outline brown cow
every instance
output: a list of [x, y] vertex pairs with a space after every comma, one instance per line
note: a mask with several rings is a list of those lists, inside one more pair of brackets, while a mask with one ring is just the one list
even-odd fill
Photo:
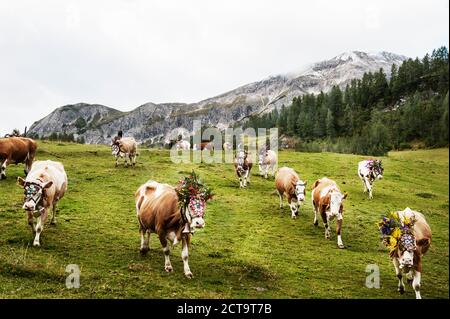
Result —
[[5, 180], [6, 176], [6, 169], [7, 165], [14, 164], [24, 163], [25, 165], [24, 172], [26, 176], [30, 170], [36, 154], [37, 147], [37, 143], [33, 140], [28, 138], [18, 137], [12, 137], [8, 138], [4, 138], [0, 139], [0, 178]]
[[283, 195], [286, 195], [289, 205], [291, 210], [292, 218], [296, 218], [297, 215], [300, 208], [301, 203], [303, 203], [305, 199], [307, 181], [301, 181], [297, 173], [291, 168], [283, 167], [278, 170], [275, 180], [275, 184], [280, 200], [280, 208], [284, 207], [283, 206]]
[[116, 162], [115, 166], [118, 167], [119, 163], [119, 157], [124, 157], [125, 163], [125, 167], [128, 167], [128, 160], [129, 158], [133, 168], [136, 164], [136, 157], [138, 156], [137, 149], [137, 143], [133, 137], [116, 137], [112, 139], [111, 149], [112, 151], [112, 155], [116, 158]]
[[193, 150], [202, 150], [214, 151], [214, 143], [213, 141], [210, 141], [206, 142], [202, 142], [199, 144], [194, 144], [193, 146]]
[[135, 194], [137, 215], [139, 221], [141, 238], [141, 245], [140, 250], [142, 254], [148, 253], [149, 247], [150, 233], [157, 233], [165, 256], [165, 270], [170, 273], [173, 269], [170, 260], [170, 248], [168, 241], [172, 242], [173, 245], [181, 241], [182, 243], [182, 258], [184, 265], [184, 274], [189, 278], [194, 277], [188, 265], [188, 251], [191, 238], [191, 233], [197, 228], [202, 228], [206, 225], [203, 218], [205, 203], [205, 198], [197, 197], [191, 199], [187, 208], [180, 209], [178, 195], [173, 187], [167, 184], [162, 184], [155, 181], [149, 181], [138, 189]]
[[318, 222], [317, 214], [320, 212], [325, 228], [325, 238], [330, 240], [331, 232], [329, 225], [330, 221], [337, 217], [337, 224], [336, 228], [337, 236], [337, 243], [339, 248], [345, 248], [341, 238], [341, 231], [343, 220], [343, 200], [347, 198], [347, 193], [342, 194], [335, 181], [334, 181], [325, 177], [318, 180], [312, 185], [312, 202], [315, 216], [314, 219], [314, 225], [317, 226]]
[[[40, 246], [40, 235], [43, 229], [49, 211], [52, 210], [52, 215], [51, 224], [55, 224], [56, 206], [58, 202], [64, 195], [67, 189], [67, 176], [65, 172], [64, 167], [61, 163], [48, 160], [49, 161], [36, 161], [32, 166], [31, 170], [25, 180], [18, 176], [18, 184], [24, 188], [24, 202], [23, 209], [28, 213], [28, 222], [32, 229], [35, 233], [34, 246]], [[37, 216], [37, 223], [34, 227], [33, 218]]]
[[399, 281], [398, 286], [398, 291], [403, 295], [405, 288], [401, 274], [405, 274], [408, 282], [411, 282], [416, 295], [416, 299], [421, 299], [420, 287], [422, 268], [422, 257], [428, 250], [431, 244], [431, 239], [432, 235], [430, 227], [422, 214], [416, 211], [412, 211], [409, 207], [402, 211], [397, 212], [400, 220], [400, 221], [404, 221], [406, 217], [410, 220], [414, 220], [413, 231], [412, 235], [406, 233], [401, 236], [399, 240], [399, 244], [396, 249], [392, 252], [391, 256], [395, 269], [396, 274]]
[[236, 173], [239, 179], [241, 188], [245, 188], [247, 186], [247, 182], [250, 183], [250, 173], [253, 165], [252, 160], [247, 151], [244, 151], [240, 150], [237, 155], [234, 161], [234, 165]]

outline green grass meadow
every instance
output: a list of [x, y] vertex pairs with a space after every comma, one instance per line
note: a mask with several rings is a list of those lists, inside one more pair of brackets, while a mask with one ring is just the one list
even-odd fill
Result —
[[[409, 284], [404, 295], [399, 295], [393, 266], [380, 240], [377, 224], [382, 214], [407, 207], [423, 212], [433, 232], [432, 246], [424, 258], [421, 293], [423, 298], [449, 298], [449, 218], [448, 149], [393, 152], [382, 158], [385, 170], [384, 179], [375, 182], [374, 199], [369, 200], [357, 175], [357, 162], [367, 157], [332, 153], [304, 153], [283, 150], [279, 154], [279, 166], [291, 166], [311, 185], [318, 178], [325, 176], [335, 179], [343, 191], [347, 191], [342, 237], [347, 249], [338, 249], [336, 243], [335, 220], [332, 224], [332, 240], [325, 240], [322, 222], [315, 228], [309, 186], [306, 201], [297, 219], [291, 219], [288, 205], [280, 211], [273, 178], [266, 180], [258, 175], [258, 166], [253, 167], [250, 187], [241, 190], [231, 164], [172, 164], [167, 150], [141, 149], [136, 168], [116, 167], [108, 146], [62, 144], [40, 141], [37, 160], [60, 160], [65, 166], [69, 180], [68, 192], [58, 205], [57, 225], [50, 225], [48, 220], [41, 237], [41, 247], [32, 247], [33, 235], [21, 206], [23, 191], [16, 183], [16, 178], [23, 175], [23, 165], [9, 166], [7, 170], [8, 178], [0, 182], [0, 298], [390, 298], [414, 299], [415, 295]], [[206, 228], [197, 232], [193, 237], [189, 261], [194, 277], [191, 281], [184, 276], [180, 245], [174, 246], [171, 257], [174, 273], [164, 272], [164, 257], [157, 235], [151, 235], [150, 251], [145, 257], [139, 254], [140, 239], [133, 195], [139, 186], [150, 179], [174, 185], [183, 176], [189, 173], [193, 168], [215, 192], [215, 199], [206, 205]], [[68, 289], [65, 284], [67, 264], [78, 264], [81, 270], [80, 289]], [[381, 289], [370, 289], [365, 286], [368, 264], [378, 264], [381, 275]]]

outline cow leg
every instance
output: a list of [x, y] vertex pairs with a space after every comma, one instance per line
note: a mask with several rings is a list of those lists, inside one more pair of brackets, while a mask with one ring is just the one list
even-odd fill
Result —
[[119, 163], [119, 156], [117, 155], [115, 156], [116, 162], [115, 163], [115, 167], [118, 167]]
[[314, 199], [312, 199], [312, 204], [314, 211], [314, 225], [317, 226], [318, 226], [318, 209], [314, 201]]
[[416, 299], [422, 299], [421, 296], [420, 291], [421, 273], [422, 272], [416, 271], [415, 271], [412, 285], [416, 295]]
[[337, 220], [336, 230], [337, 236], [337, 244], [340, 249], [345, 248], [345, 247], [341, 238], [341, 231], [343, 220], [342, 216], [340, 216]]
[[128, 167], [128, 163], [129, 155], [127, 152], [124, 157], [125, 161], [125, 167], [127, 168]]
[[50, 223], [51, 225], [55, 225], [56, 223], [56, 203], [53, 203], [52, 208], [52, 218]]
[[188, 236], [190, 235], [183, 235], [182, 238], [182, 257], [184, 268], [184, 273], [187, 278], [193, 278], [193, 275], [191, 271], [188, 263], [189, 255], [189, 240]]
[[170, 259], [170, 252], [171, 250], [168, 242], [165, 236], [160, 235], [159, 237], [161, 244], [162, 245], [165, 258], [165, 271], [168, 272], [172, 272], [173, 270]]
[[360, 178], [363, 184], [363, 190], [365, 194], [367, 191], [366, 183], [365, 181], [365, 177], [363, 175], [359, 175]]
[[141, 242], [140, 253], [143, 255], [145, 255], [149, 250], [150, 232], [145, 229], [141, 227], [140, 227], [139, 231], [141, 236]]
[[130, 162], [131, 160], [131, 164], [134, 168], [136, 164], [136, 156], [134, 153], [131, 157]]
[[32, 163], [33, 161], [31, 157], [30, 159], [30, 153], [29, 155], [28, 153], [27, 158], [25, 162], [25, 166], [24, 173], [26, 177], [31, 169]]
[[326, 213], [322, 212], [321, 214], [325, 229], [325, 239], [327, 239], [329, 240], [331, 236], [331, 230], [329, 224], [330, 221], [328, 215], [327, 217]]
[[6, 179], [6, 173], [7, 159], [5, 159], [3, 163], [0, 164], [0, 179]]
[[289, 204], [291, 211], [291, 216], [294, 220], [296, 218], [297, 214], [297, 203], [293, 201], [291, 200], [293, 199], [289, 199]]
[[281, 193], [277, 190], [279, 196], [280, 204], [280, 208], [283, 208], [283, 194]]
[[267, 180], [268, 177], [269, 165], [265, 165], [265, 174], [264, 175]]
[[47, 216], [47, 207], [37, 219], [37, 221], [35, 229], [35, 238], [33, 244], [33, 246], [40, 246], [40, 236], [44, 228], [45, 221]]
[[398, 286], [398, 290], [402, 295], [405, 291], [405, 287], [403, 282], [402, 273], [399, 267], [399, 262], [397, 258], [393, 258], [393, 262], [395, 269], [396, 275], [399, 281]]
[[371, 184], [367, 177], [364, 177], [364, 181], [365, 185], [366, 188], [369, 193], [369, 199], [370, 199], [374, 198], [372, 196], [372, 189]]

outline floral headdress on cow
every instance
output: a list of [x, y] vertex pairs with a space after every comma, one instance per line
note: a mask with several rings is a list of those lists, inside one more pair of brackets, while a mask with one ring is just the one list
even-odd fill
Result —
[[415, 221], [414, 216], [408, 217], [400, 218], [397, 212], [391, 212], [388, 216], [384, 216], [378, 224], [379, 229], [381, 233], [381, 238], [383, 243], [389, 250], [389, 254], [392, 256], [398, 247], [402, 250], [415, 250], [415, 241], [413, 233], [413, 228]]
[[193, 215], [202, 217], [204, 214], [204, 204], [214, 196], [210, 188], [204, 184], [198, 177], [193, 170], [190, 175], [179, 181], [175, 189], [179, 199], [179, 207], [184, 208], [189, 207]]

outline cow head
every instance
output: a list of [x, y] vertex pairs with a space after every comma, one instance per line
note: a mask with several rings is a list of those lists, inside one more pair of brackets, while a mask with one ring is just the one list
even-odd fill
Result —
[[330, 210], [331, 214], [338, 216], [341, 211], [341, 207], [344, 199], [346, 199], [348, 195], [347, 193], [342, 194], [342, 193], [336, 190], [332, 190], [330, 193]]
[[24, 188], [24, 202], [23, 209], [27, 211], [33, 212], [38, 211], [42, 208], [42, 202], [45, 196], [45, 190], [53, 185], [53, 181], [43, 182], [29, 182], [18, 176], [18, 185]]
[[116, 137], [112, 139], [111, 150], [113, 156], [118, 156], [120, 153], [120, 139]]
[[384, 168], [382, 166], [382, 161], [380, 160], [375, 160], [374, 162], [373, 169], [373, 173], [375, 178], [378, 179], [382, 179], [383, 177]]
[[188, 206], [188, 210], [189, 216], [188, 220], [190, 224], [191, 228], [204, 228], [205, 224], [204, 217], [206, 205], [206, 200], [201, 196], [197, 196], [192, 198], [191, 199]]
[[414, 235], [413, 235], [409, 233], [405, 233], [401, 235], [401, 236], [398, 243], [398, 252], [399, 268], [402, 269], [409, 269], [413, 266], [414, 258], [414, 253], [416, 249], [416, 244], [415, 240]]
[[240, 175], [244, 174], [245, 170], [244, 168], [245, 164], [245, 161], [247, 157], [247, 152], [240, 150], [237, 155], [237, 170], [239, 174]]
[[305, 181], [299, 180], [295, 185], [295, 194], [299, 202], [303, 202], [305, 199], [306, 193], [306, 189], [307, 181]]

